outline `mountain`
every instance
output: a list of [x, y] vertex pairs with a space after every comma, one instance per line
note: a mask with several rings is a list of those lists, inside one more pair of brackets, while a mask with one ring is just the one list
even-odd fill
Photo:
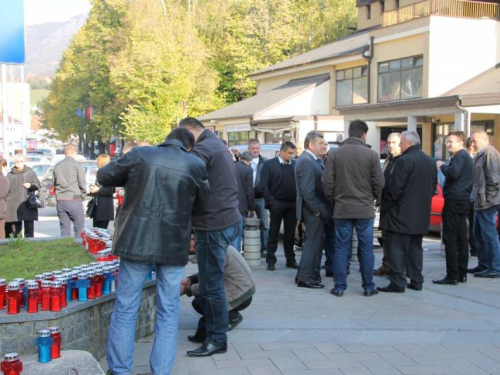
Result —
[[59, 65], [63, 52], [69, 44], [71, 39], [86, 21], [88, 14], [83, 14], [74, 17], [64, 22], [48, 23], [30, 26], [26, 28], [26, 54], [25, 75], [46, 76], [55, 77], [55, 72]]

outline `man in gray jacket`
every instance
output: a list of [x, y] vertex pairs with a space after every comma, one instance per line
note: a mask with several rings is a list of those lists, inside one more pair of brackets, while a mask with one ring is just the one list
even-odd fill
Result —
[[[245, 260], [234, 247], [229, 246], [226, 253], [224, 266], [225, 270], [224, 288], [226, 292], [226, 297], [228, 309], [228, 331], [234, 328], [244, 319], [239, 312], [245, 309], [251, 304], [252, 298], [256, 290], [255, 283], [250, 268]], [[193, 308], [202, 316], [198, 323], [198, 328], [195, 335], [188, 336], [188, 340], [195, 343], [203, 343], [206, 338], [206, 332], [203, 303], [203, 298], [201, 297], [199, 285], [199, 274], [194, 274], [184, 279], [181, 283], [181, 295], [185, 294], [190, 297], [195, 297], [192, 303]]]
[[384, 177], [380, 167], [378, 154], [365, 145], [365, 141], [368, 127], [364, 121], [356, 120], [350, 123], [348, 131], [349, 136], [335, 152], [331, 152], [328, 156], [323, 174], [323, 185], [326, 198], [334, 203], [335, 241], [336, 252], [335, 250], [333, 273], [335, 286], [330, 293], [340, 298], [347, 287], [347, 281], [346, 277], [348, 257], [352, 242], [353, 227], [356, 229], [358, 240], [358, 252], [364, 291], [364, 296], [372, 296], [378, 293], [373, 282], [373, 267], [374, 263], [373, 244], [373, 229], [375, 214], [374, 205], [375, 201], [380, 202], [382, 188], [384, 184]]
[[472, 146], [477, 152], [474, 160], [476, 169], [475, 180], [473, 189], [474, 199], [474, 208], [475, 212], [473, 233], [478, 247], [478, 266], [468, 271], [476, 277], [483, 278], [500, 278], [500, 246], [497, 233], [495, 226], [495, 221], [500, 203], [500, 154], [494, 147], [489, 144], [489, 136], [485, 131], [477, 132], [472, 135]]
[[61, 236], [66, 237], [71, 235], [71, 223], [73, 222], [75, 237], [80, 236], [85, 224], [85, 218], [82, 201], [86, 195], [86, 180], [84, 168], [81, 164], [75, 160], [77, 153], [76, 145], [69, 144], [64, 147], [65, 158], [55, 166], [53, 174], [53, 179], [57, 204], [57, 211], [60, 223], [61, 232]]

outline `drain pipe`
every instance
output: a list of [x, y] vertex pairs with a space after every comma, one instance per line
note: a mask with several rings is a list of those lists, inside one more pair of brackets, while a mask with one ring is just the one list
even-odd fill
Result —
[[465, 128], [464, 130], [467, 137], [468, 137], [472, 134], [470, 134], [471, 128], [471, 115], [469, 110], [464, 107], [461, 106], [457, 100], [456, 107], [456, 108], [462, 112], [465, 116]]

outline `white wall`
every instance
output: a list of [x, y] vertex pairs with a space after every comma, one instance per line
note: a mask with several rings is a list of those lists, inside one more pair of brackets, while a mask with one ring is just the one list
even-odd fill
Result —
[[287, 83], [292, 79], [296, 79], [329, 73], [333, 72], [332, 71], [332, 67], [324, 67], [322, 68], [312, 69], [291, 73], [289, 73], [270, 78], [262, 79], [257, 82], [257, 94], [262, 93], [283, 85]]
[[429, 86], [428, 97], [435, 97], [439, 96], [490, 68], [500, 61], [500, 23], [494, 20], [484, 19], [476, 20], [437, 16], [432, 16], [430, 22], [429, 59]]
[[274, 107], [267, 111], [260, 113], [258, 117], [277, 116], [286, 116], [313, 115], [317, 114], [320, 115], [329, 115], [329, 92], [330, 86], [328, 80], [320, 85], [310, 89]]

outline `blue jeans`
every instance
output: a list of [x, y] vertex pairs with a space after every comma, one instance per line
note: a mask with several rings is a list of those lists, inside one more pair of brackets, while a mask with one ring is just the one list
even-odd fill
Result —
[[[136, 320], [145, 279], [151, 268], [151, 262], [139, 262], [127, 260], [122, 258], [120, 262], [119, 277], [115, 308], [111, 317], [106, 356], [109, 367], [113, 374], [131, 374], [133, 362]], [[157, 310], [154, 341], [150, 358], [150, 363], [152, 374], [159, 375], [169, 374], [174, 364], [177, 347], [178, 317], [180, 290], [180, 284], [185, 266], [169, 266], [156, 264], [157, 280]]]
[[268, 240], [269, 232], [269, 213], [267, 209], [265, 209], [265, 198], [254, 199], [255, 207], [255, 211], [260, 221], [259, 225], [259, 229], [261, 233], [261, 252], [266, 251], [266, 248]]
[[206, 323], [206, 343], [219, 343], [227, 341], [228, 319], [228, 314], [224, 284], [225, 273], [224, 266], [226, 252], [229, 245], [233, 242], [236, 237], [239, 223], [228, 228], [216, 231], [195, 231], [195, 245], [197, 256], [199, 271], [199, 287], [200, 293], [203, 299], [204, 315]]
[[498, 206], [494, 206], [484, 210], [476, 210], [474, 217], [474, 226], [473, 230], [474, 236], [477, 246], [479, 267], [485, 269], [487, 273], [493, 273], [500, 274], [500, 245], [495, 223], [498, 210]]
[[372, 292], [375, 287], [373, 280], [374, 254], [373, 253], [373, 230], [374, 218], [367, 219], [335, 219], [335, 248], [333, 274], [336, 290], [344, 291], [347, 287], [346, 273], [348, 264], [348, 259], [352, 246], [353, 227], [356, 231], [358, 240], [358, 255], [362, 279], [362, 285], [365, 291]]
[[242, 243], [243, 229], [245, 225], [245, 215], [241, 213], [241, 220], [238, 226], [238, 231], [236, 239], [231, 243], [231, 247], [232, 245], [236, 250], [241, 251], [242, 249]]

